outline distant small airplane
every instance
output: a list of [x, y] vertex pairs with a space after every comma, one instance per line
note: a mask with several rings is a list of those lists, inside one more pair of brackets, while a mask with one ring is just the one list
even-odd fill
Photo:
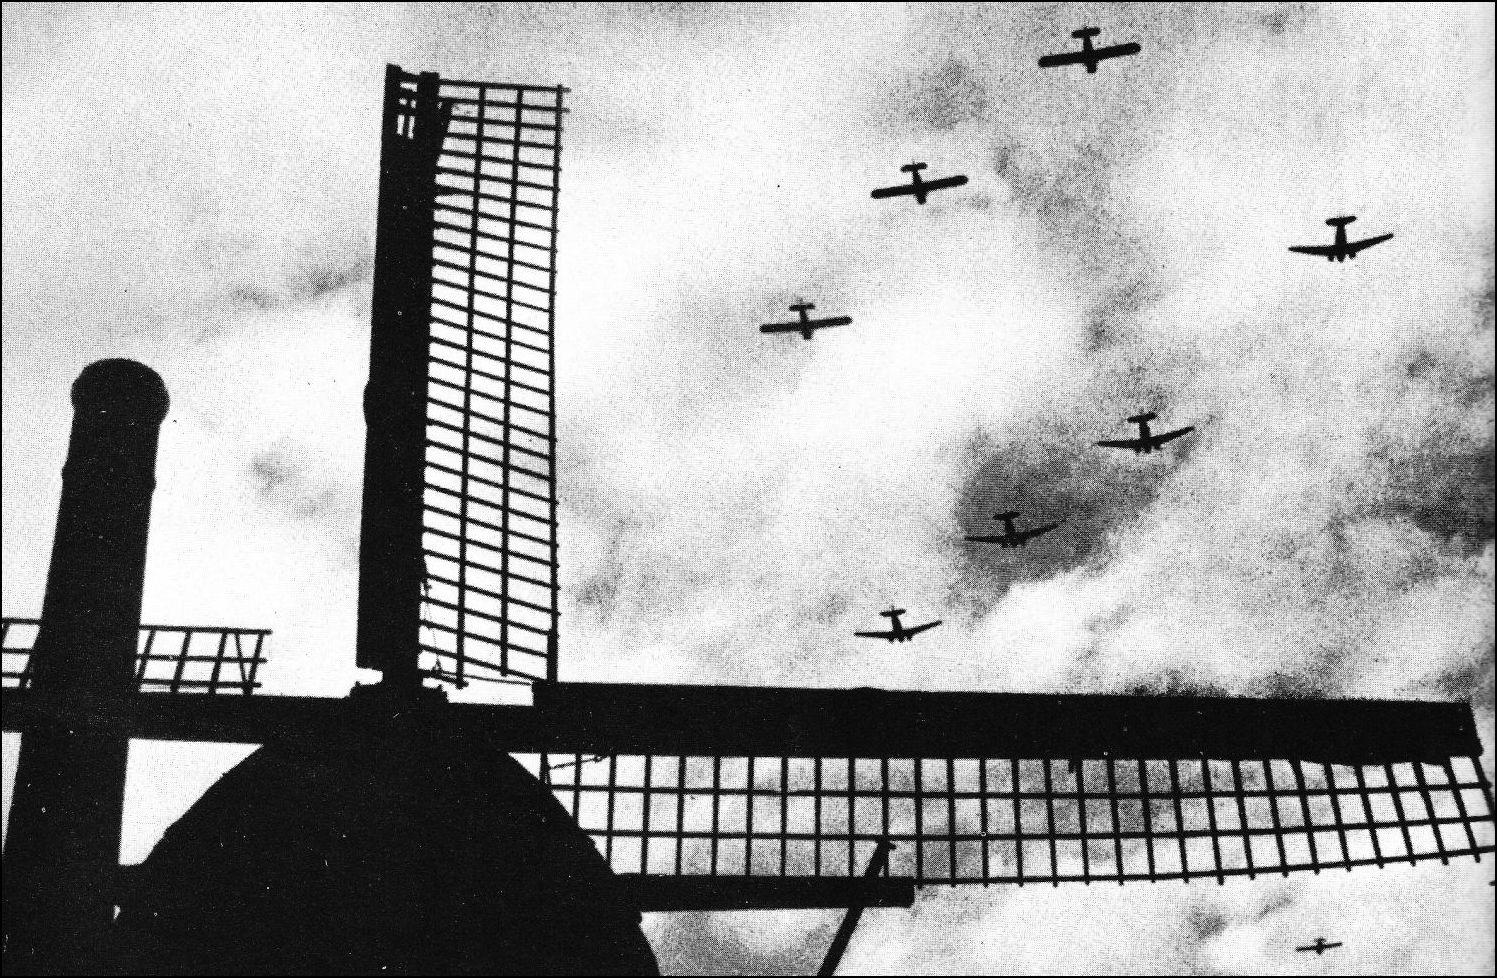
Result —
[[884, 639], [890, 642], [906, 642], [922, 632], [942, 624], [939, 620], [907, 628], [903, 626], [899, 617], [904, 614], [905, 610], [891, 607], [889, 610], [880, 612], [881, 616], [891, 619], [891, 630], [882, 632], [854, 632], [857, 637], [877, 638]]
[[606, 759], [606, 755], [594, 755], [581, 758], [577, 760], [552, 764], [548, 765], [550, 770], [558, 770], [573, 767], [579, 767], [584, 764], [600, 762]]
[[1019, 531], [1014, 528], [1014, 520], [1021, 514], [1013, 511], [995, 514], [994, 519], [1004, 521], [1004, 532], [999, 535], [970, 535], [965, 538], [969, 541], [984, 543], [997, 543], [1001, 548], [1008, 549], [1027, 546], [1028, 541], [1054, 530], [1061, 524], [1057, 522]]
[[927, 167], [926, 163], [920, 162], [901, 166], [901, 171], [910, 174], [912, 183], [875, 189], [871, 193], [872, 198], [880, 199], [905, 195], [913, 195], [919, 205], [925, 204], [928, 194], [933, 191], [965, 185], [969, 181], [965, 175], [957, 175], [930, 181], [923, 181], [919, 172]]
[[1097, 442], [1097, 446], [1130, 449], [1137, 454], [1147, 454], [1157, 450], [1166, 443], [1194, 431], [1194, 425], [1173, 431], [1160, 434], [1151, 433], [1148, 422], [1155, 419], [1157, 415], [1151, 411], [1126, 418], [1129, 423], [1137, 424], [1140, 430], [1138, 438], [1121, 440], [1106, 440]]
[[799, 313], [799, 322], [762, 324], [760, 328], [762, 333], [800, 333], [805, 340], [812, 340], [813, 330], [848, 325], [853, 321], [848, 316], [813, 319], [808, 316], [808, 311], [815, 308], [814, 303], [798, 303], [790, 306], [789, 309]]
[[1346, 225], [1357, 220], [1354, 216], [1333, 217], [1325, 222], [1336, 229], [1334, 244], [1327, 246], [1290, 246], [1288, 250], [1292, 252], [1326, 257], [1328, 261], [1344, 262], [1348, 258], [1355, 258], [1358, 252], [1395, 237], [1392, 233], [1385, 234], [1354, 242], [1348, 242], [1346, 229]]
[[1306, 946], [1299, 946], [1295, 948], [1295, 952], [1308, 952], [1312, 951], [1320, 957], [1325, 951], [1342, 946], [1342, 942], [1327, 942], [1324, 937], [1317, 937], [1314, 943]]
[[1094, 48], [1090, 39], [1100, 34], [1101, 28], [1085, 27], [1072, 32], [1071, 36], [1082, 41], [1082, 51], [1043, 56], [1039, 60], [1039, 67], [1052, 67], [1079, 64], [1084, 65], [1088, 73], [1095, 73], [1100, 62], [1107, 59], [1138, 54], [1141, 50], [1140, 44], [1134, 42], [1099, 48]]

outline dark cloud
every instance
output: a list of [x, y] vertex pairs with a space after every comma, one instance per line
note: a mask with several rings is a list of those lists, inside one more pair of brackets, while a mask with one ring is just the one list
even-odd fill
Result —
[[1497, 657], [1497, 644], [1490, 635], [1484, 641], [1472, 646], [1467, 655], [1461, 659], [1448, 664], [1427, 684], [1429, 689], [1440, 698], [1467, 701], [1483, 711], [1491, 711], [1494, 705], [1494, 678], [1497, 674], [1493, 659]]
[[950, 57], [939, 67], [922, 75], [911, 84], [908, 93], [901, 96], [907, 100], [907, 112], [915, 124], [937, 130], [949, 130], [959, 125], [981, 119], [988, 108], [989, 94], [981, 79], [971, 67], [956, 57]]
[[1304, 30], [1316, 16], [1314, 5], [1302, 3], [1271, 4], [1271, 9], [1259, 17], [1259, 22], [1271, 37], [1278, 38]]
[[652, 945], [663, 974], [727, 975], [804, 975], [816, 972], [835, 931], [839, 914], [823, 912], [827, 919], [796, 940], [749, 943], [724, 915], [690, 912], [669, 915], [669, 926], [652, 933]]
[[249, 308], [262, 312], [313, 304], [371, 281], [373, 264], [372, 257], [365, 255], [350, 255], [334, 257], [320, 257], [305, 255], [288, 257], [284, 266], [277, 269], [271, 281], [242, 282], [229, 288], [229, 300], [232, 306]]
[[1173, 444], [1171, 451], [1136, 459], [1130, 453], [1121, 457], [1094, 444], [1100, 438], [1118, 436], [1100, 414], [1091, 418], [1049, 418], [1032, 423], [1017, 440], [998, 445], [981, 432], [973, 435], [967, 450], [979, 460], [956, 500], [955, 521], [962, 537], [997, 533], [994, 512], [1022, 512], [1016, 528], [1064, 520], [1060, 527], [1023, 548], [1011, 550], [959, 538], [952, 541], [959, 552], [959, 573], [952, 596], [972, 614], [980, 616], [995, 606], [1016, 582], [1046, 578], [1106, 559], [1108, 538], [1150, 507], [1172, 470], [1187, 458], [1189, 437]]
[[1187, 942], [1196, 943], [1209, 940], [1225, 932], [1229, 928], [1231, 922], [1228, 916], [1218, 908], [1197, 906], [1191, 908], [1187, 913], [1184, 920]]
[[346, 518], [349, 510], [357, 512], [358, 490], [354, 487], [337, 485], [310, 460], [310, 453], [285, 444], [252, 454], [247, 469], [257, 497], [263, 503], [297, 520], [322, 521], [337, 510]]
[[1375, 511], [1392, 518], [1406, 518], [1426, 533], [1450, 540], [1470, 553], [1476, 552], [1497, 537], [1497, 515], [1494, 511], [1494, 494], [1493, 453], [1490, 441], [1485, 449], [1447, 454], [1423, 454], [1404, 457], [1391, 465], [1391, 478], [1386, 494]]

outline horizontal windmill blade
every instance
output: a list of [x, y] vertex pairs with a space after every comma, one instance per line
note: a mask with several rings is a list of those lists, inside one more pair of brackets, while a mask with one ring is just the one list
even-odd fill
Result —
[[[520, 755], [650, 908], [838, 906], [903, 900], [898, 882], [881, 882], [877, 893], [845, 888], [882, 839], [896, 844], [888, 876], [921, 884], [1108, 882], [1216, 879], [1483, 856], [1494, 851], [1493, 799], [1469, 705], [1454, 703], [1030, 695], [542, 683], [531, 707], [449, 703], [438, 726], [458, 744], [481, 738]], [[140, 696], [128, 701], [80, 695], [46, 701], [34, 691], [6, 689], [0, 711], [7, 731], [60, 722], [126, 731], [133, 737], [249, 743], [288, 738], [321, 739], [359, 719], [359, 699]]]
[[1349, 767], [1288, 761], [994, 759], [635, 756], [613, 756], [600, 764], [556, 769], [550, 781], [553, 792], [619, 873], [628, 876], [803, 879], [852, 878], [884, 839], [897, 844], [888, 872], [916, 884], [1123, 882], [1251, 877], [1484, 855], [1493, 851], [1491, 788], [1477, 762], [1462, 757], [1440, 765], [1409, 764]]
[[[140, 692], [227, 694], [251, 695], [260, 687], [259, 670], [265, 661], [264, 644], [271, 630], [212, 626], [144, 625], [140, 626], [134, 675], [136, 687]], [[29, 690], [33, 674], [33, 648], [43, 624], [40, 619], [0, 617], [0, 686], [6, 689]]]
[[[899, 693], [870, 690], [778, 690], [568, 685], [537, 688], [537, 706], [590, 743], [637, 738], [657, 746], [552, 776], [552, 791], [621, 874], [720, 878], [852, 878], [883, 839], [897, 844], [889, 874], [924, 884], [1107, 882], [1214, 879], [1475, 856], [1493, 852], [1493, 803], [1469, 707], [1461, 704], [1130, 697]], [[684, 750], [661, 751], [672, 739]]]

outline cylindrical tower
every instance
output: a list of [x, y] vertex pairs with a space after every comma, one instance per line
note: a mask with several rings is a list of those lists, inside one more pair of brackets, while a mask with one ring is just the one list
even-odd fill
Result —
[[[132, 360], [110, 359], [88, 365], [72, 387], [74, 414], [40, 629], [32, 654], [30, 687], [36, 695], [61, 699], [75, 695], [120, 696], [132, 693], [159, 430], [170, 404], [166, 388], [157, 373]], [[114, 879], [118, 865], [128, 742], [126, 737], [58, 726], [23, 736], [4, 858], [4, 969], [7, 974], [87, 972], [112, 922]]]

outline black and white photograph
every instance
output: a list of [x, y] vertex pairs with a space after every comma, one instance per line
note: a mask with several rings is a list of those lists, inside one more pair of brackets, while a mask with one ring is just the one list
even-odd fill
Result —
[[0, 666], [5, 975], [1489, 975], [1494, 973], [1497, 508], [1493, 442], [1497, 224], [1497, 5], [1341, 3], [396, 3], [4, 4], [0, 106]]

